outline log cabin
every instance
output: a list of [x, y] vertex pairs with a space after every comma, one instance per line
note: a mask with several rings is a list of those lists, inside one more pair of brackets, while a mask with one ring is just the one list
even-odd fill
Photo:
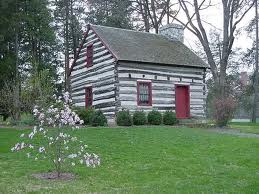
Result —
[[72, 98], [75, 105], [80, 107], [100, 109], [105, 115], [110, 123], [115, 123], [116, 112], [123, 109], [127, 109], [131, 112], [138, 110], [149, 111], [155, 109], [162, 112], [169, 110], [175, 111], [177, 118], [182, 119], [197, 117], [201, 118], [205, 116], [205, 100], [206, 96], [205, 73], [208, 65], [204, 62], [186, 46], [183, 44], [184, 34], [183, 26], [176, 24], [170, 24], [159, 29], [159, 34], [155, 34], [111, 27], [93, 25], [89, 24], [83, 38], [75, 58], [71, 66], [69, 74]]

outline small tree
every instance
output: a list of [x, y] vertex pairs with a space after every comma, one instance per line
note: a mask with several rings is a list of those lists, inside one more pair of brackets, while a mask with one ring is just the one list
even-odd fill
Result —
[[[61, 97], [58, 98], [54, 97], [52, 105], [46, 108], [37, 106], [36, 105], [33, 111], [35, 117], [38, 123], [29, 134], [22, 134], [21, 137], [24, 140], [20, 143], [18, 143], [10, 150], [15, 151], [20, 151], [26, 149], [28, 150], [27, 155], [28, 157], [32, 157], [36, 160], [42, 159], [45, 160], [50, 160], [53, 164], [57, 173], [57, 176], [60, 177], [64, 164], [67, 163], [74, 167], [77, 163], [84, 164], [91, 167], [95, 167], [100, 164], [100, 159], [95, 153], [91, 154], [87, 152], [87, 145], [84, 145], [83, 142], [78, 140], [77, 137], [72, 135], [72, 131], [79, 128], [75, 123], [83, 123], [75, 112], [72, 111], [70, 107], [71, 100], [68, 93], [65, 93], [62, 99]], [[33, 139], [37, 139], [37, 141], [33, 141]]]
[[236, 108], [237, 105], [235, 99], [232, 97], [228, 97], [224, 98], [215, 98], [213, 101], [213, 116], [217, 125], [217, 126], [222, 127], [226, 126], [229, 121], [233, 118]]

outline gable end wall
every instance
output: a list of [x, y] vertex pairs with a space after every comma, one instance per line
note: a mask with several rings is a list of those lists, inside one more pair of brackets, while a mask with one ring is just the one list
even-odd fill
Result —
[[[116, 92], [115, 82], [116, 84], [115, 75], [115, 68], [116, 60], [110, 52], [99, 38], [94, 31], [90, 29], [84, 42], [81, 50], [71, 72], [70, 79], [72, 98], [74, 105], [80, 107], [85, 107], [85, 87], [92, 86], [93, 90], [93, 107], [96, 109], [100, 109], [111, 122], [114, 119], [116, 106]], [[93, 44], [93, 66], [87, 68], [86, 65], [87, 62], [86, 57], [86, 50], [88, 45]]]

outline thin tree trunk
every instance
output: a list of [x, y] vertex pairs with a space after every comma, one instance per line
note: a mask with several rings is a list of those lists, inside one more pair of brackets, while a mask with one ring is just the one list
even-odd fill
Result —
[[259, 86], [258, 82], [259, 78], [257, 77], [259, 76], [258, 73], [258, 3], [256, 0], [255, 5], [255, 13], [256, 17], [255, 15], [256, 20], [255, 18], [256, 26], [256, 50], [255, 59], [256, 63], [255, 65], [255, 69], [254, 76], [255, 74], [254, 83], [254, 99], [253, 103], [252, 118], [252, 122], [255, 123], [256, 123], [257, 113], [258, 94], [258, 84]]
[[70, 0], [65, 0], [65, 9], [66, 13], [65, 24], [65, 34], [64, 32], [65, 36], [65, 91], [68, 91], [69, 87], [69, 81], [68, 77], [69, 69], [69, 3], [68, 1]]
[[75, 25], [74, 21], [75, 23], [74, 16], [75, 18], [73, 10], [73, 4], [72, 0], [70, 0], [70, 14], [71, 18], [70, 21], [71, 31], [73, 43], [73, 55], [75, 59], [76, 55], [76, 50], [78, 45], [77, 44], [77, 38], [75, 30]]
[[226, 75], [227, 77], [226, 71], [227, 63], [229, 62], [225, 61], [221, 63], [220, 67], [220, 71], [219, 75], [220, 73], [218, 80], [219, 78], [219, 94], [221, 97], [225, 97], [226, 91], [225, 92], [226, 86]]
[[140, 9], [140, 13], [144, 22], [145, 32], [149, 32], [150, 30], [150, 26], [149, 22], [148, 13], [146, 9], [146, 7], [143, 3], [142, 0], [139, 0], [138, 2]]
[[166, 7], [167, 11], [166, 9], [167, 20], [167, 24], [171, 23], [170, 22], [170, 0], [167, 0], [167, 6], [166, 4], [167, 9]]
[[157, 19], [156, 11], [155, 2], [154, 0], [151, 0], [151, 8], [153, 16], [154, 26], [155, 29], [155, 33], [158, 34], [159, 28], [158, 30], [159, 27]]
[[16, 55], [15, 72], [15, 78], [14, 95], [14, 108], [13, 119], [16, 121], [20, 120], [20, 89], [19, 72], [19, 67], [18, 44], [18, 34], [16, 29], [15, 40], [15, 51]]

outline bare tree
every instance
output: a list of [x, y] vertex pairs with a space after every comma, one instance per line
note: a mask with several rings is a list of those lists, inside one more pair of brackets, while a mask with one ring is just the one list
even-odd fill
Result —
[[210, 0], [202, 0], [199, 4], [198, 0], [189, 1], [183, 0], [178, 0], [179, 5], [181, 9], [184, 13], [187, 19], [187, 23], [181, 19], [174, 15], [170, 16], [183, 25], [197, 37], [202, 45], [206, 55], [208, 63], [211, 69], [212, 74], [215, 82], [218, 86], [219, 90], [219, 95], [224, 96], [225, 94], [226, 75], [226, 71], [228, 67], [228, 63], [229, 57], [232, 51], [233, 44], [235, 39], [235, 34], [237, 31], [237, 27], [251, 8], [252, 8], [256, 0], [222, 0], [221, 3], [223, 11], [222, 17], [223, 23], [222, 40], [222, 44], [220, 49], [220, 65], [217, 67], [215, 60], [213, 56], [209, 40], [207, 31], [205, 30], [204, 23], [206, 23], [206, 19], [201, 17], [201, 10], [208, 8], [211, 4]]
[[144, 28], [146, 32], [149, 32], [151, 28], [155, 29], [155, 33], [158, 33], [159, 29], [159, 28], [163, 23], [164, 22], [170, 23], [170, 19], [172, 15], [176, 16], [175, 15], [176, 12], [172, 9], [171, 8], [174, 4], [169, 0], [136, 0], [135, 3], [137, 4], [136, 8], [144, 23]]
[[149, 32], [150, 30], [150, 24], [148, 12], [143, 1], [145, 0], [136, 0], [137, 4], [139, 8], [139, 14], [140, 14], [142, 19], [144, 23], [144, 26], [145, 32]]

